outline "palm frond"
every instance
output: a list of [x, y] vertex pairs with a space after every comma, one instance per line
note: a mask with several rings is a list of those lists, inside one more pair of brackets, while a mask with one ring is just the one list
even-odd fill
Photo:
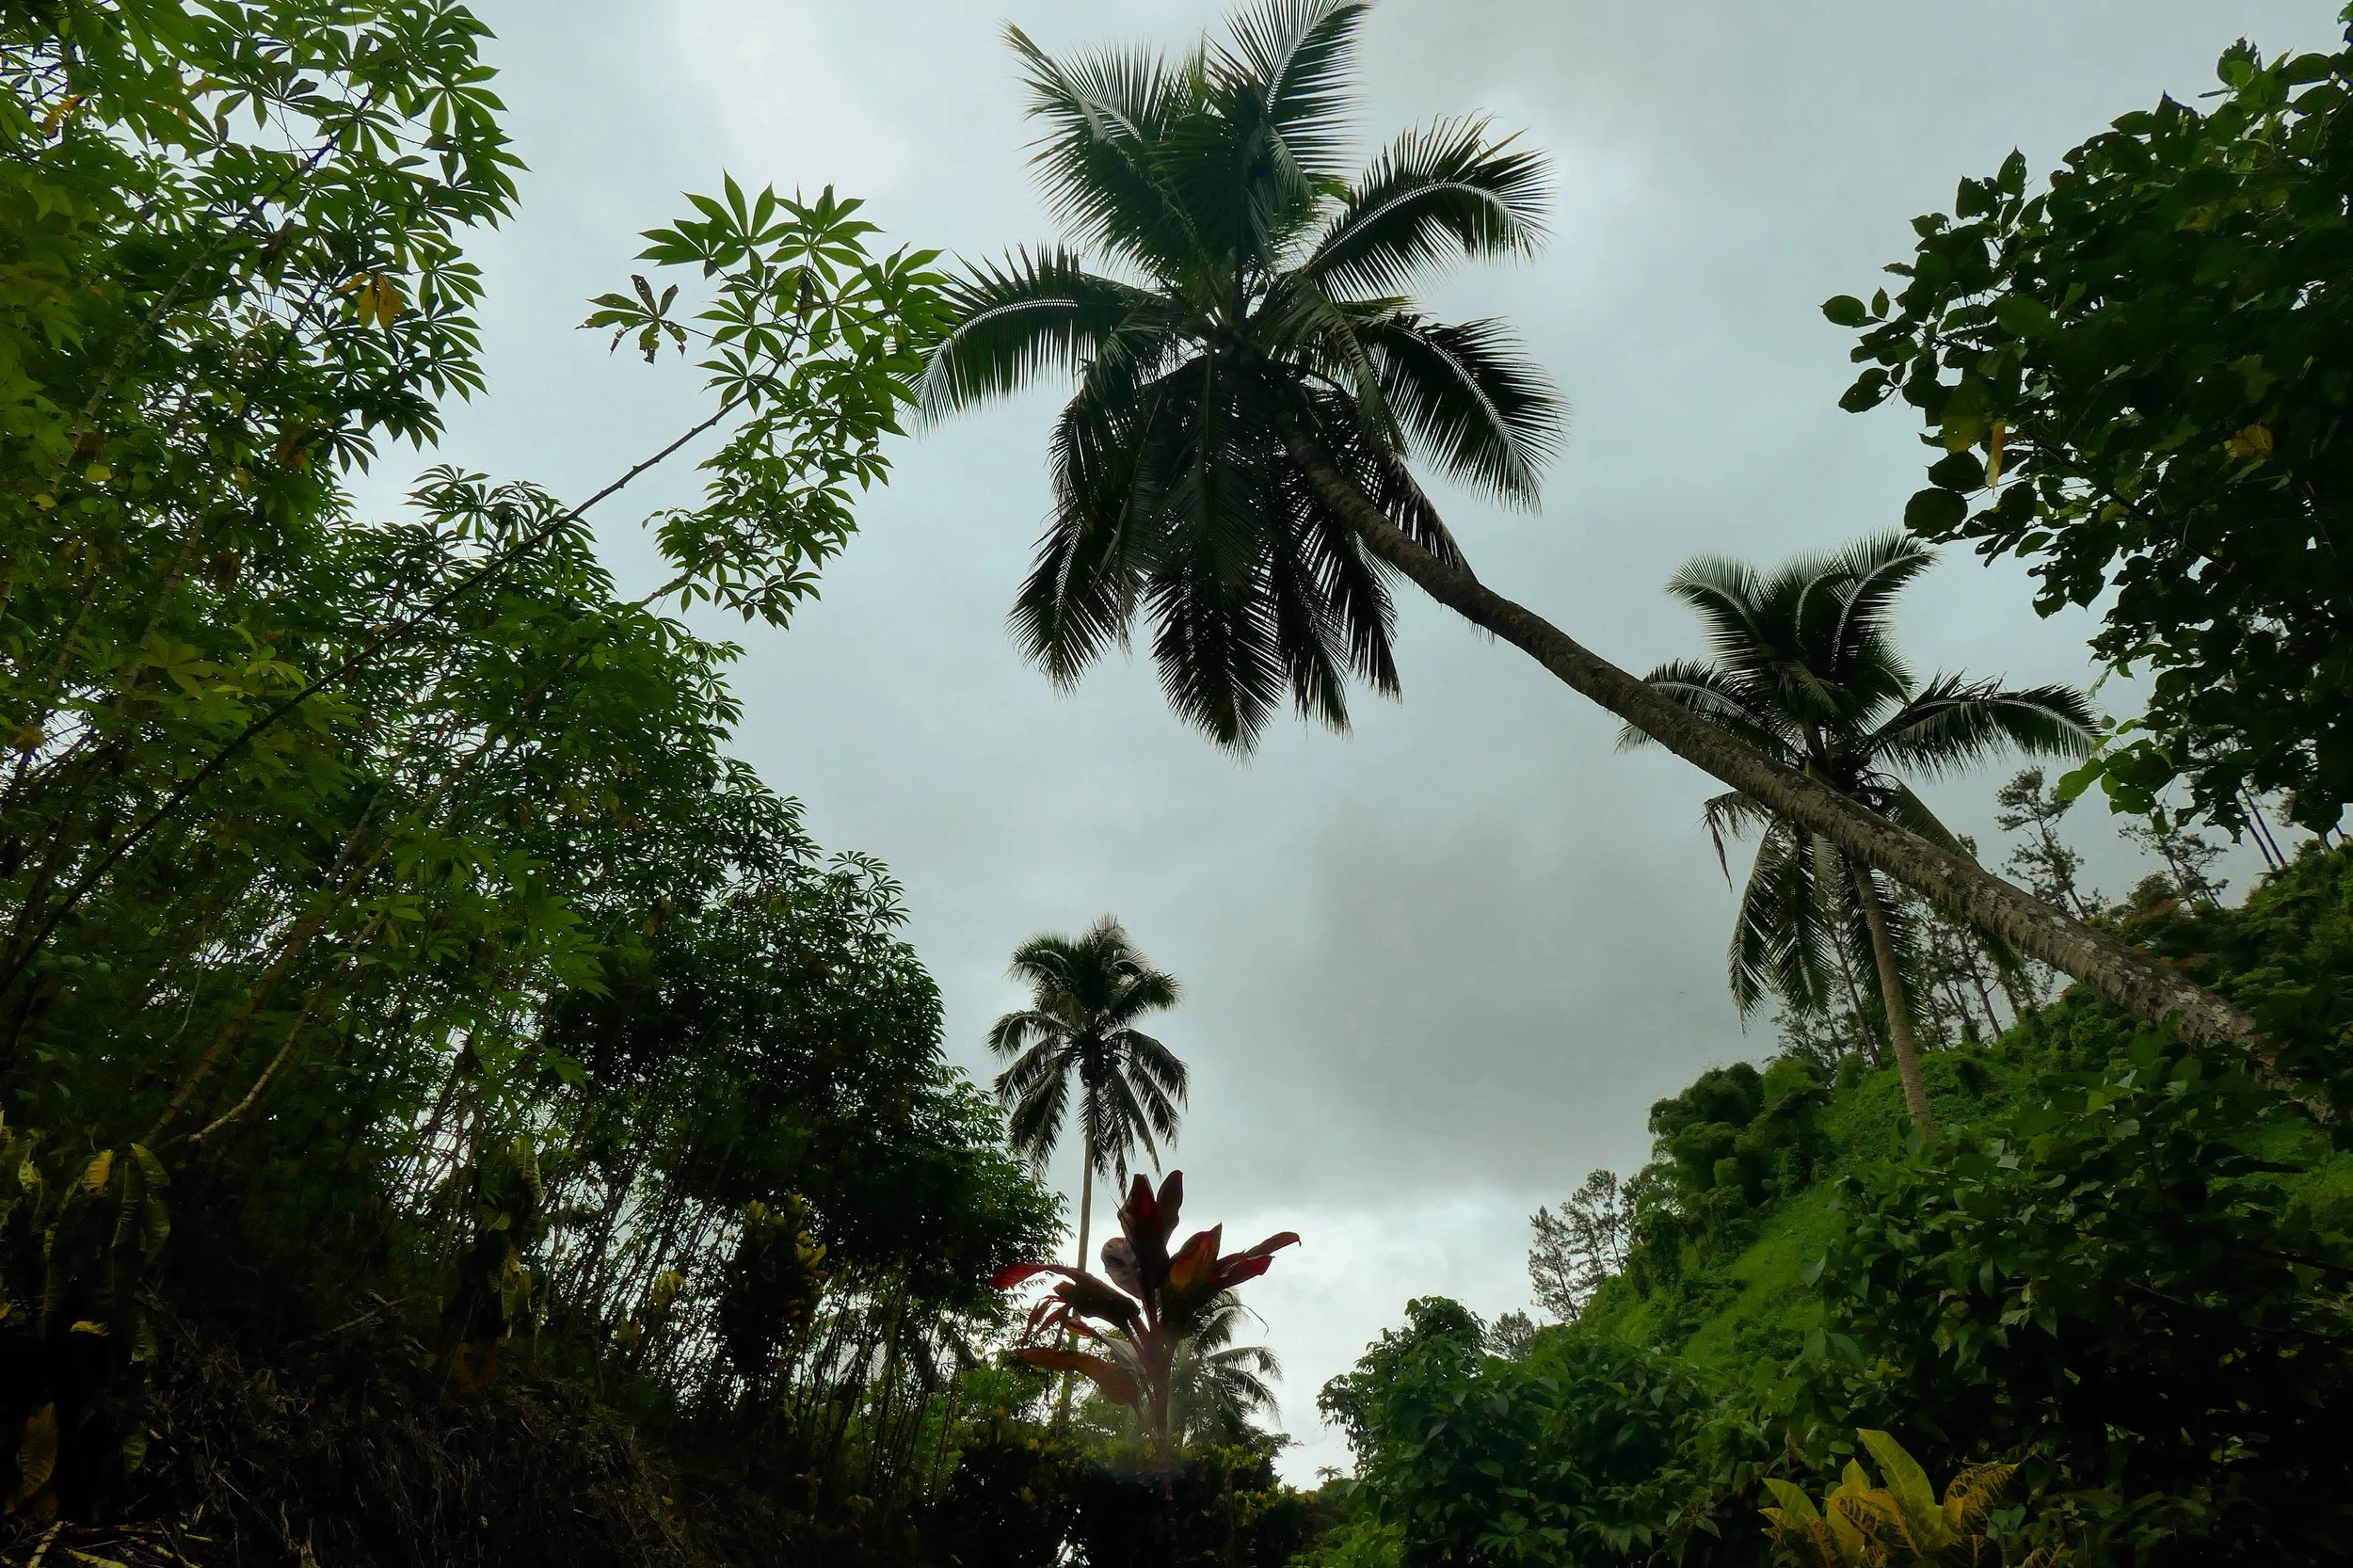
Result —
[[1189, 1094], [1190, 1075], [1188, 1066], [1162, 1042], [1137, 1030], [1122, 1029], [1109, 1037], [1126, 1064], [1127, 1068], [1140, 1082], [1151, 1084], [1159, 1094], [1181, 1107]]
[[1704, 804], [1702, 822], [1710, 836], [1728, 887], [1731, 883], [1725, 840], [1727, 837], [1743, 838], [1753, 829], [1761, 831], [1769, 829], [1777, 819], [1771, 809], [1744, 792], [1736, 791], [1715, 795]]
[[1890, 532], [1854, 543], [1830, 561], [1828, 573], [1840, 579], [1842, 589], [1832, 643], [1836, 660], [1833, 672], [1872, 645], [1891, 638], [1893, 603], [1898, 592], [1935, 562], [1935, 552], [1907, 535]]
[[[1000, 263], [982, 263], [949, 286], [948, 296], [956, 323], [931, 353], [918, 389], [924, 417], [935, 420], [1019, 392], [1046, 374], [1080, 372], [1123, 331], [1166, 343], [1166, 311], [1158, 296], [1092, 272], [1067, 248], [1018, 249]], [[1157, 358], [1130, 343], [1125, 359]]]
[[1058, 686], [1068, 687], [1103, 653], [1126, 643], [1146, 573], [1159, 519], [1146, 451], [1157, 408], [1147, 397], [1141, 408], [1107, 402], [1084, 386], [1059, 415], [1050, 440], [1056, 506], [1053, 520], [1039, 542], [1032, 567], [1017, 593], [1009, 618], [1016, 643]]
[[1401, 312], [1367, 322], [1357, 331], [1378, 363], [1382, 394], [1420, 452], [1443, 472], [1514, 504], [1532, 506], [1539, 491], [1541, 466], [1561, 445], [1562, 409], [1545, 378], [1499, 322], [1484, 320], [1449, 325]]
[[1230, 19], [1232, 48], [1219, 52], [1219, 64], [1235, 85], [1246, 87], [1254, 95], [1264, 122], [1301, 174], [1311, 182], [1334, 177], [1345, 139], [1348, 75], [1353, 65], [1356, 32], [1370, 7], [1367, 0], [1261, 0]]
[[1747, 661], [1755, 648], [1770, 645], [1770, 633], [1757, 612], [1764, 580], [1752, 565], [1733, 558], [1705, 554], [1684, 562], [1667, 581], [1667, 592], [1697, 611], [1711, 647], [1721, 656]]
[[1340, 293], [1390, 295], [1401, 292], [1443, 261], [1531, 254], [1544, 238], [1542, 212], [1549, 193], [1543, 159], [1533, 152], [1515, 149], [1513, 138], [1490, 139], [1488, 121], [1468, 118], [1443, 120], [1405, 132], [1366, 168], [1315, 241], [1299, 269], [1302, 276]]
[[987, 1036], [987, 1046], [994, 1054], [1004, 1057], [1015, 1057], [1036, 1042], [1051, 1042], [1065, 1032], [1062, 1022], [1033, 1009], [1025, 1009], [1006, 1014], [996, 1020]]
[[1744, 1017], [1772, 995], [1797, 1011], [1819, 1008], [1828, 991], [1824, 949], [1826, 921], [1835, 906], [1825, 897], [1812, 839], [1778, 820], [1764, 835], [1740, 899], [1727, 957], [1729, 981], [1736, 1003]]
[[1973, 681], [1954, 674], [1936, 677], [1897, 712], [1886, 720], [1856, 749], [1878, 762], [1910, 768], [1934, 777], [1974, 769], [2012, 751], [2030, 757], [2079, 757], [2088, 753], [2095, 739], [2096, 716], [2087, 696], [2074, 689], [2056, 684], [2006, 691], [1991, 680]]
[[[1789, 734], [1783, 716], [1761, 700], [1753, 684], [1702, 661], [1675, 660], [1653, 669], [1644, 681], [1669, 700], [1790, 765], [1801, 765], [1805, 758], [1797, 737]], [[1645, 731], [1630, 724], [1620, 728], [1617, 749], [1633, 751], [1657, 743]]]
[[1202, 61], [1197, 56], [1175, 63], [1147, 49], [1104, 49], [1059, 60], [1046, 54], [1017, 27], [1008, 25], [1006, 39], [1020, 58], [1032, 98], [1030, 114], [1049, 127], [1032, 155], [1049, 210], [1065, 229], [1163, 278], [1175, 275], [1202, 253], [1195, 224], [1166, 174], [1160, 152], [1179, 123], [1201, 113]]
[[1007, 1139], [1009, 1146], [1036, 1168], [1044, 1168], [1055, 1151], [1066, 1121], [1070, 1093], [1070, 1077], [1058, 1060], [1032, 1064], [1027, 1057], [1000, 1076], [995, 1086], [999, 1099], [1009, 1107]]

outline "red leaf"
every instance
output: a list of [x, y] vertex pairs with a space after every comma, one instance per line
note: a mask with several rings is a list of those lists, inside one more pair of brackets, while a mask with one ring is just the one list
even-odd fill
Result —
[[1057, 1275], [1065, 1283], [1056, 1286], [1055, 1296], [1076, 1311], [1124, 1325], [1142, 1314], [1141, 1304], [1095, 1275], [1071, 1267], [1057, 1264], [1023, 1263], [1000, 1268], [992, 1277], [992, 1286], [1000, 1290], [1011, 1288], [1042, 1273]]
[[1297, 1233], [1284, 1232], [1269, 1238], [1245, 1251], [1218, 1259], [1216, 1273], [1216, 1288], [1224, 1289], [1264, 1273], [1271, 1266], [1273, 1253], [1300, 1242]]
[[1174, 1295], [1208, 1294], [1213, 1288], [1218, 1271], [1217, 1250], [1222, 1238], [1222, 1226], [1195, 1233], [1171, 1261], [1165, 1290]]
[[1076, 1273], [1055, 1288], [1054, 1294], [1078, 1313], [1124, 1325], [1143, 1315], [1141, 1304], [1094, 1276]]
[[1163, 1243], [1176, 1229], [1184, 1197], [1183, 1173], [1179, 1170], [1170, 1172], [1162, 1182], [1156, 1201], [1160, 1213], [1160, 1233]]
[[1144, 1294], [1148, 1298], [1165, 1278], [1168, 1265], [1166, 1233], [1159, 1202], [1146, 1177], [1139, 1172], [1133, 1177], [1128, 1195], [1118, 1215]]
[[1123, 1227], [1131, 1233], [1159, 1226], [1160, 1221], [1159, 1203], [1148, 1180], [1142, 1173], [1136, 1173], [1131, 1179], [1130, 1190], [1120, 1212]]

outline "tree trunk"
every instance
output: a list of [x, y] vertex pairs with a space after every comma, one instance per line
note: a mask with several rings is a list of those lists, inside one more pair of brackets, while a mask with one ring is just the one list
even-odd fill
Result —
[[1842, 940], [1833, 945], [1860, 1040], [1861, 1053], [1866, 1057], [1874, 1067], [1883, 1065], [1877, 1038], [1871, 1033], [1869, 1016], [1861, 998], [1855, 976], [1848, 956], [1847, 944]]
[[[1090, 1234], [1092, 1192], [1096, 1162], [1096, 1149], [1093, 1136], [1090, 1131], [1083, 1137], [1082, 1151], [1081, 1190], [1075, 1266], [1082, 1272], [1086, 1270]], [[1067, 1417], [1076, 1374], [1064, 1372], [1057, 1408], [1056, 1426], [1060, 1427]], [[1065, 1346], [1075, 1348], [1075, 1334], [1065, 1333]]]
[[1879, 896], [1868, 867], [1849, 858], [1847, 864], [1870, 935], [1888, 1037], [1897, 1061], [1908, 1112], [1925, 1134], [1933, 1135], [1935, 1128], [1916, 1043], [1912, 1032], [1905, 984]]
[[1982, 969], [1983, 954], [1973, 948], [1968, 954], [1969, 962], [1968, 976], [1985, 1012], [1990, 1032], [1987, 1037], [1989, 1043], [1999, 1038], [2004, 1032], [2004, 1027], [2000, 1024], [1990, 989], [1986, 983]]
[[1481, 584], [1465, 563], [1440, 561], [1392, 522], [1373, 501], [1293, 428], [1284, 436], [1320, 500], [1346, 520], [1372, 552], [1449, 609], [1532, 656], [1564, 683], [1719, 780], [1830, 841], [1850, 857], [1888, 874], [1955, 918], [1999, 936], [2023, 952], [2070, 974], [2123, 1011], [2151, 1023], [2170, 1023], [2187, 1042], [2237, 1045], [2266, 1069], [2275, 1055], [2250, 1017], [2158, 960], [2052, 908], [1963, 856], [1950, 853], [1871, 812], [1835, 790], [1764, 755], [1586, 648], [1543, 617]]
[[1092, 1191], [1096, 1160], [1095, 1144], [1091, 1133], [1084, 1138], [1082, 1152], [1081, 1194], [1078, 1232], [1076, 1267], [1082, 1271], [1087, 1269], [1091, 1222]]

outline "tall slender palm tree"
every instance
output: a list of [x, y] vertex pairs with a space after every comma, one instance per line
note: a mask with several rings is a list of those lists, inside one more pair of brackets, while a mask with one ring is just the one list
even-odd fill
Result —
[[1042, 1169], [1057, 1150], [1075, 1098], [1082, 1158], [1077, 1267], [1087, 1268], [1093, 1185], [1100, 1176], [1125, 1183], [1131, 1157], [1140, 1150], [1158, 1167], [1160, 1143], [1175, 1139], [1189, 1086], [1189, 1069], [1165, 1045], [1135, 1027], [1140, 1018], [1176, 1006], [1182, 993], [1177, 980], [1147, 963], [1117, 919], [1107, 915], [1077, 937], [1041, 933], [1015, 951], [1010, 972], [1031, 987], [1031, 1004], [998, 1018], [988, 1033], [989, 1048], [1011, 1063], [994, 1081], [995, 1094], [1009, 1112], [1009, 1139], [1015, 1150]]
[[1015, 252], [957, 285], [957, 324], [930, 359], [920, 393], [935, 419], [1064, 373], [1077, 384], [1051, 435], [1054, 513], [1012, 616], [1016, 635], [1055, 681], [1068, 682], [1148, 618], [1153, 656], [1171, 704], [1224, 744], [1247, 748], [1286, 697], [1305, 716], [1344, 727], [1349, 678], [1394, 693], [1391, 589], [1398, 575], [1535, 659], [1567, 684], [1725, 783], [2147, 1019], [2173, 1016], [2184, 1034], [2261, 1048], [2253, 1021], [2174, 969], [2045, 904], [1975, 863], [1710, 724], [1480, 582], [1412, 471], [1413, 462], [1513, 504], [1531, 504], [1561, 428], [1557, 400], [1500, 323], [1435, 321], [1409, 295], [1446, 261], [1528, 255], [1541, 239], [1542, 162], [1472, 118], [1409, 130], [1356, 171], [1347, 162], [1348, 70], [1367, 0], [1262, 0], [1234, 17], [1228, 40], [1171, 59], [1141, 48], [1054, 58], [1011, 28], [1043, 134], [1033, 160], [1054, 216], [1102, 265], [1062, 245]]
[[[1649, 685], [1677, 706], [1959, 857], [1970, 852], [1915, 793], [1903, 774], [1935, 778], [1981, 764], [2009, 749], [2033, 756], [2080, 756], [2090, 747], [2093, 714], [2083, 694], [2059, 685], [2014, 689], [1948, 674], [1916, 684], [1891, 634], [1897, 595], [1935, 559], [1930, 550], [1898, 534], [1866, 539], [1835, 553], [1801, 555], [1765, 574], [1741, 562], [1705, 556], [1684, 565], [1668, 588], [1701, 615], [1713, 659], [1674, 661], [1650, 672]], [[1876, 870], [1807, 824], [1737, 790], [1709, 800], [1704, 815], [1721, 859], [1724, 835], [1762, 829], [1761, 843], [1741, 898], [1729, 956], [1731, 989], [1744, 1015], [1772, 993], [1799, 1011], [1817, 1011], [1828, 1001], [1836, 967], [1864, 973], [1899, 1069], [1908, 1111], [1925, 1129], [1933, 1127], [1914, 1032], [1921, 954], [1900, 907]], [[1654, 744], [1651, 735], [1628, 725], [1622, 746]], [[2016, 965], [2007, 944], [1989, 938], [2001, 961]]]

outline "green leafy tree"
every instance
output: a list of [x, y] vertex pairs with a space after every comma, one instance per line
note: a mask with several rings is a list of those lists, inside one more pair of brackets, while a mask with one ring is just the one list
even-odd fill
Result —
[[2153, 671], [2146, 712], [2100, 757], [2098, 770], [2118, 810], [2145, 815], [2169, 780], [2186, 781], [2196, 813], [2238, 829], [2261, 794], [2287, 791], [2297, 822], [2326, 830], [2353, 797], [2353, 561], [2347, 561], [2346, 389], [2332, 369], [2353, 339], [2343, 205], [2353, 156], [2353, 51], [2264, 57], [2242, 40], [2220, 56], [2218, 100], [2203, 110], [2166, 98], [2071, 151], [2043, 189], [2030, 192], [2026, 160], [2014, 152], [1993, 177], [1961, 182], [1951, 213], [1923, 216], [1897, 293], [1833, 298], [1825, 313], [1863, 333], [1853, 357], [1865, 367], [1843, 402], [1861, 410], [1900, 394], [1944, 450], [1905, 516], [1917, 534], [2028, 561], [2041, 583], [2038, 608], [2102, 605], [2094, 648], [2105, 660]]
[[[633, 1401], [632, 1414], [730, 1420], [747, 1405], [826, 1435], [794, 1455], [833, 1492], [897, 1510], [926, 1482], [956, 1362], [1002, 1315], [989, 1272], [1047, 1244], [1058, 1207], [1006, 1148], [997, 1109], [939, 1056], [938, 992], [903, 938], [896, 885], [872, 861], [822, 855], [785, 801], [730, 756], [732, 648], [696, 636], [663, 610], [708, 603], [781, 625], [849, 537], [945, 316], [926, 252], [880, 253], [855, 200], [722, 187], [647, 240], [650, 277], [593, 304], [593, 327], [703, 361], [706, 409], [583, 498], [438, 467], [388, 519], [356, 514], [351, 477], [404, 442], [430, 447], [451, 397], [483, 393], [470, 234], [511, 215], [515, 174], [477, 18], [448, 1], [75, 0], [0, 11], [0, 1454], [39, 1460], [0, 1479], [1, 1510], [88, 1515], [145, 1457], [158, 1300], [271, 1359], [365, 1333], [434, 1339], [468, 1382], [537, 1354]], [[624, 600], [594, 553], [586, 519], [705, 435], [700, 494], [648, 519], [672, 574], [653, 594]], [[314, 1516], [322, 1552], [368, 1529]]]
[[1529, 1272], [1537, 1301], [1557, 1321], [1573, 1321], [1601, 1285], [1623, 1271], [1630, 1224], [1638, 1195], [1634, 1183], [1622, 1183], [1613, 1172], [1596, 1169], [1562, 1205], [1558, 1215], [1543, 1206], [1529, 1220], [1535, 1238], [1529, 1254]]
[[1904, 1421], [1948, 1464], [1973, 1452], [2026, 1456], [2038, 1488], [2066, 1498], [2074, 1530], [2115, 1559], [2148, 1564], [2328, 1560], [2353, 1528], [2353, 1447], [2329, 1415], [2353, 1373], [2353, 1255], [2340, 1227], [2314, 1202], [2325, 1192], [2282, 1176], [2326, 1148], [2302, 1106], [2213, 1057], [2180, 1053], [2150, 1033], [2101, 1071], [2054, 1074], [2046, 1089], [1996, 1123], [1875, 1166], [1847, 1185], [1839, 1206], [1846, 1218], [1818, 1272], [1833, 1331], [1860, 1351], [1813, 1361], [1817, 1402], [1794, 1414], [1842, 1432], [1856, 1418]]
[[2082, 888], [2078, 879], [2084, 866], [2084, 857], [2059, 836], [2058, 826], [2074, 803], [2048, 786], [2043, 769], [2030, 768], [2021, 770], [1996, 792], [1996, 824], [2003, 832], [2025, 834], [2004, 864], [2044, 902], [2070, 908], [2086, 920], [2098, 912], [2104, 901], [2098, 893]]
[[987, 1035], [990, 1050], [1011, 1062], [995, 1081], [996, 1095], [1008, 1111], [1010, 1144], [1040, 1169], [1051, 1159], [1074, 1109], [1082, 1148], [1076, 1267], [1087, 1268], [1093, 1186], [1101, 1176], [1125, 1183], [1130, 1160], [1140, 1150], [1158, 1166], [1159, 1144], [1176, 1138], [1189, 1084], [1189, 1069], [1164, 1044], [1135, 1027], [1139, 1020], [1176, 1005], [1182, 989], [1174, 977], [1150, 966], [1117, 920], [1107, 915], [1077, 937], [1040, 934], [1016, 948], [1011, 972], [1032, 988], [1031, 1005], [1000, 1016]]
[[[1646, 678], [1668, 700], [1959, 857], [1975, 856], [1929, 810], [1901, 775], [1943, 776], [1986, 761], [2006, 748], [2035, 755], [2079, 755], [2089, 746], [2093, 715], [2081, 694], [2057, 685], [2015, 690], [1950, 674], [1917, 682], [1892, 640], [1896, 596], [1934, 559], [1926, 548], [1899, 536], [1865, 540], [1835, 554], [1799, 557], [1766, 574], [1739, 562], [1702, 557], [1679, 569], [1668, 589], [1700, 614], [1708, 632], [1712, 659], [1673, 661]], [[1919, 1016], [1925, 953], [1900, 905], [1870, 865], [1753, 796], [1736, 791], [1708, 801], [1705, 818], [1721, 857], [1725, 835], [1760, 830], [1760, 845], [1741, 898], [1728, 963], [1733, 994], [1744, 1016], [1773, 995], [1798, 1010], [1819, 1012], [1832, 1002], [1834, 976], [1863, 972], [1902, 1075], [1908, 1111], [1925, 1128], [1933, 1126], [1913, 1026]], [[1651, 736], [1629, 725], [1621, 744], [1650, 744]], [[1839, 952], [1852, 955], [1845, 970], [1833, 968]]]
[[1345, 1432], [1357, 1458], [1357, 1486], [1374, 1520], [1396, 1533], [1401, 1568], [1548, 1562], [1742, 1561], [1761, 1555], [1726, 1526], [1738, 1494], [1716, 1480], [1742, 1480], [1754, 1472], [1755, 1454], [1709, 1429], [1721, 1402], [1716, 1391], [1670, 1358], [1603, 1338], [1556, 1331], [1540, 1337], [1522, 1359], [1488, 1354], [1479, 1319], [1451, 1300], [1423, 1297], [1407, 1304], [1408, 1326], [1385, 1333], [1352, 1370], [1324, 1386], [1319, 1405]]
[[2185, 978], [2068, 916], [1689, 711], [1481, 582], [1414, 474], [1416, 463], [1511, 504], [1530, 504], [1559, 433], [1558, 402], [1500, 322], [1439, 322], [1410, 296], [1450, 260], [1526, 256], [1540, 240], [1542, 161], [1469, 119], [1407, 131], [1358, 170], [1347, 159], [1348, 74], [1364, 0], [1263, 0], [1233, 18], [1230, 40], [1171, 60], [1137, 48], [1053, 59], [1013, 30], [1044, 136], [1033, 160], [1054, 215], [1110, 271], [1060, 246], [1016, 253], [955, 286], [956, 326], [933, 354], [921, 391], [935, 416], [974, 407], [1059, 372], [1077, 381], [1050, 438], [1055, 512], [1012, 616], [1016, 637], [1056, 682], [1070, 682], [1146, 618], [1163, 688], [1174, 709], [1225, 744], [1246, 749], [1287, 697], [1304, 716], [1344, 727], [1349, 680], [1394, 693], [1390, 587], [1401, 575], [1703, 770], [1839, 849], [2153, 1020], [2171, 1016], [2191, 1036], [2254, 1043], [2253, 1023]]

